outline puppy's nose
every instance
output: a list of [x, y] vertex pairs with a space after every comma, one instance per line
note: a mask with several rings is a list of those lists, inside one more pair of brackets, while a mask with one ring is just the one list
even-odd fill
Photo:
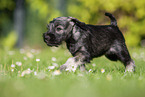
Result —
[[44, 33], [43, 36], [45, 40], [50, 40], [50, 36], [46, 33]]
[[49, 37], [48, 35], [44, 37], [48, 40], [50, 40], [50, 36]]

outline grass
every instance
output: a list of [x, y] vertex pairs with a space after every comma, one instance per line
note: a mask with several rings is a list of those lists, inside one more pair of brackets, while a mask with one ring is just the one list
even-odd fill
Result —
[[[76, 72], [59, 72], [59, 66], [65, 63], [68, 58], [71, 57], [67, 50], [58, 48], [49, 48], [41, 50], [31, 49], [24, 49], [6, 50], [0, 49], [0, 97], [145, 97], [145, 53], [145, 49], [141, 48], [137, 49], [131, 49], [130, 51], [131, 55], [135, 62], [136, 66], [136, 73], [124, 73], [124, 66], [119, 62], [114, 62], [110, 61], [104, 57], [96, 58], [89, 64], [86, 65], [87, 71], [89, 72], [81, 72], [77, 69]], [[19, 61], [20, 65], [17, 65]], [[54, 66], [51, 68], [48, 66]], [[104, 73], [100, 72], [104, 70]], [[40, 61], [38, 60], [35, 59], [40, 59]]]

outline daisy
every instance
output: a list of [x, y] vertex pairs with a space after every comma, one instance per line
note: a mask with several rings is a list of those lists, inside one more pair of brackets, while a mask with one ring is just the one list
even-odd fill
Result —
[[35, 70], [34, 75], [37, 75], [37, 72]]
[[27, 60], [27, 57], [24, 56], [23, 59], [26, 60]]
[[58, 67], [58, 64], [56, 63], [52, 63], [53, 66]]
[[92, 72], [92, 69], [90, 69], [89, 72]]
[[33, 72], [29, 67], [28, 69], [23, 71], [21, 75], [22, 77], [26, 74], [31, 74], [29, 73]]
[[60, 70], [55, 70], [53, 73], [53, 75], [60, 75], [61, 74]]
[[36, 62], [39, 62], [40, 60], [41, 59], [36, 59]]
[[97, 65], [94, 63], [91, 65], [94, 67]]
[[12, 72], [14, 72], [14, 69], [11, 69]]
[[37, 51], [35, 49], [30, 49], [32, 50], [29, 52], [34, 53]]
[[34, 57], [32, 53], [28, 52], [26, 55], [28, 56], [26, 57], [33, 58]]
[[55, 66], [48, 66], [48, 69], [51, 70], [55, 68]]
[[22, 64], [22, 62], [16, 62], [17, 67], [18, 66], [21, 66]]
[[12, 66], [10, 67], [15, 68], [15, 65], [13, 64], [10, 65]]
[[56, 58], [54, 57], [52, 57], [52, 61], [56, 61]]
[[101, 73], [104, 73], [105, 71], [105, 69], [101, 69]]

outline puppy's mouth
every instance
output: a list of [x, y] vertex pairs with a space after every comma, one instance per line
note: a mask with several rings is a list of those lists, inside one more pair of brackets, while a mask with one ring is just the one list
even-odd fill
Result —
[[55, 43], [47, 43], [49, 42], [45, 43], [49, 46], [53, 46], [57, 47], [61, 44]]
[[58, 47], [61, 43], [62, 42], [52, 42], [45, 38], [44, 37], [44, 42], [49, 46], [54, 46]]
[[52, 42], [46, 39], [44, 39], [44, 42], [49, 46], [54, 46], [58, 47], [58, 45], [62, 44], [60, 43]]
[[55, 37], [51, 35], [52, 36], [43, 34], [43, 38], [45, 43], [49, 46], [54, 46], [59, 47], [57, 46], [61, 44], [61, 41], [57, 41]]

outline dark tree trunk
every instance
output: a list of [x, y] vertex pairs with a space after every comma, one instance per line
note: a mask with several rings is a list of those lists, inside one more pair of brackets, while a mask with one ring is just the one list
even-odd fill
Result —
[[24, 5], [25, 0], [16, 0], [16, 7], [14, 13], [14, 26], [18, 39], [17, 40], [16, 47], [20, 48], [21, 47], [23, 46], [24, 30], [24, 24], [25, 18], [24, 14], [25, 16], [24, 8], [25, 10]]

